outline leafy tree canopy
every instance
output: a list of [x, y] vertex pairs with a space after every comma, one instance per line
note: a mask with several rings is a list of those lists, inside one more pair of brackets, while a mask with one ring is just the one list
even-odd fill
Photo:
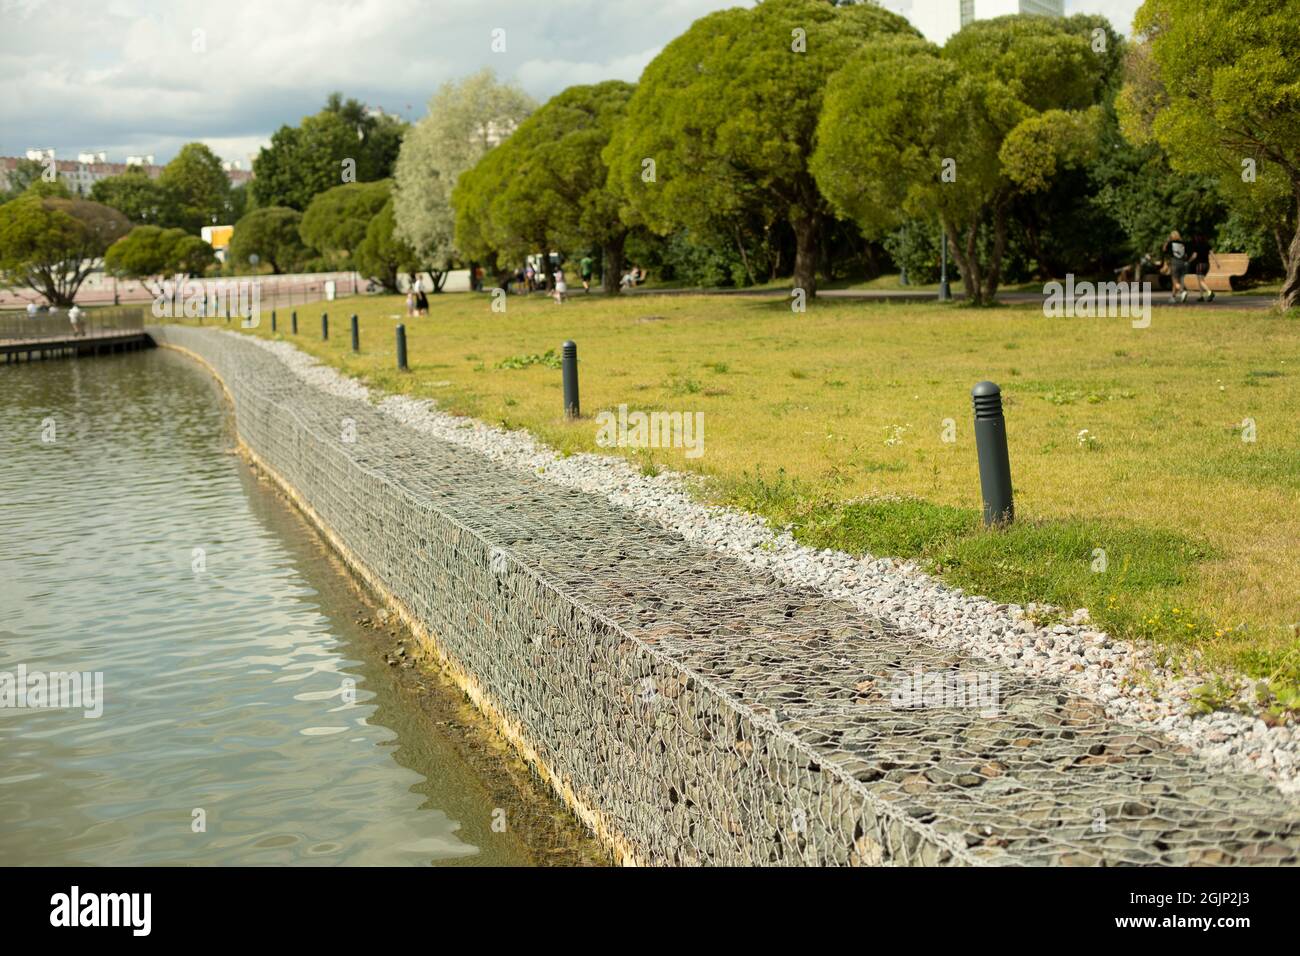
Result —
[[1118, 105], [1126, 134], [1139, 143], [1153, 140], [1165, 149], [1176, 171], [1216, 176], [1236, 213], [1274, 230], [1286, 273], [1279, 304], [1285, 309], [1300, 304], [1300, 55], [1300, 19], [1293, 4], [1259, 0], [1146, 0], [1134, 20], [1139, 43], [1129, 62], [1129, 75]]
[[203, 226], [225, 221], [230, 212], [229, 201], [230, 183], [220, 159], [203, 143], [189, 143], [163, 168], [158, 184], [171, 198], [175, 205], [175, 223], [190, 232], [198, 233]]
[[107, 248], [130, 229], [130, 223], [117, 210], [89, 200], [45, 197], [27, 194], [0, 207], [0, 273], [9, 284], [29, 286], [53, 305], [70, 306], [81, 284], [98, 265]]
[[177, 228], [166, 229], [152, 225], [141, 225], [109, 246], [104, 258], [105, 270], [120, 276], [143, 278], [181, 272], [188, 274], [201, 272], [216, 259], [211, 246], [198, 237]]
[[[412, 127], [404, 139], [393, 177], [397, 234], [415, 250], [422, 260], [439, 270], [449, 268], [458, 251], [455, 244], [455, 216], [451, 195], [461, 175], [479, 162], [502, 139], [506, 137], [536, 108], [536, 102], [516, 86], [499, 83], [492, 72], [486, 69], [459, 82], [445, 84], [429, 101], [428, 115]], [[473, 256], [467, 249], [459, 252]]]
[[391, 179], [365, 183], [351, 183], [333, 187], [317, 195], [303, 214], [300, 229], [302, 238], [309, 246], [328, 256], [345, 257], [354, 253], [364, 239], [371, 219], [383, 208], [391, 194]]
[[300, 234], [302, 214], [287, 207], [258, 207], [247, 214], [236, 223], [227, 254], [231, 263], [242, 266], [254, 255], [270, 266], [275, 274], [286, 272], [309, 257], [310, 251], [303, 243]]
[[[943, 49], [905, 37], [858, 54], [829, 83], [812, 168], [822, 189], [841, 213], [857, 221], [868, 235], [882, 235], [908, 218], [938, 220], [948, 236], [971, 303], [989, 302], [997, 293], [1013, 201], [1046, 189], [1061, 170], [1080, 167], [1092, 159], [1101, 126], [1109, 57], [1066, 20], [1017, 16], [974, 22], [955, 35]], [[989, 229], [992, 242], [982, 240], [984, 229]]]
[[858, 51], [890, 36], [918, 36], [905, 19], [872, 4], [837, 7], [818, 0], [767, 0], [751, 9], [725, 9], [701, 18], [649, 63], [627, 108], [627, 117], [605, 153], [612, 181], [626, 202], [625, 218], [665, 234], [680, 226], [712, 233], [719, 219], [734, 217], [747, 207], [762, 209], [770, 221], [788, 220], [796, 235], [795, 285], [813, 294], [819, 229], [832, 213], [809, 169], [827, 81]]
[[333, 92], [322, 110], [303, 119], [298, 126], [283, 125], [273, 134], [270, 146], [262, 149], [254, 162], [254, 178], [250, 189], [256, 205], [283, 206], [305, 211], [315, 196], [334, 186], [352, 182], [367, 182], [390, 177], [407, 125], [394, 117], [372, 115], [357, 101]]
[[516, 262], [528, 254], [603, 245], [612, 260], [605, 272], [606, 289], [617, 292], [627, 227], [619, 216], [620, 199], [607, 187], [608, 173], [601, 152], [622, 120], [634, 87], [619, 80], [587, 86], [575, 86], [561, 92], [521, 123], [515, 132], [493, 152], [493, 160], [467, 173], [453, 195], [453, 205], [465, 214], [457, 220], [465, 223], [464, 246], [486, 260], [492, 250]]

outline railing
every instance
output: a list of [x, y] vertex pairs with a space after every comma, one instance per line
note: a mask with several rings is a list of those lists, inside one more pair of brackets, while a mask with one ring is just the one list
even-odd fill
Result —
[[19, 312], [0, 313], [0, 341], [11, 340], [62, 339], [73, 337], [95, 337], [121, 332], [143, 332], [146, 310], [139, 305], [97, 309], [83, 309], [80, 314], [79, 328], [75, 331], [65, 308], [53, 313], [40, 312], [34, 318]]

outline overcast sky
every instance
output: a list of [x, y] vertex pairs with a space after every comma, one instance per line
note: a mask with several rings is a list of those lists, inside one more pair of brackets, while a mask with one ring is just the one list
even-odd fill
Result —
[[[714, 9], [749, 4], [743, 0], [343, 0], [0, 0], [0, 155], [20, 156], [30, 147], [55, 147], [59, 158], [75, 159], [79, 151], [106, 151], [112, 161], [150, 153], [163, 163], [185, 142], [203, 140], [225, 159], [246, 162], [278, 127], [319, 109], [332, 89], [414, 120], [422, 116], [429, 96], [442, 83], [488, 65], [541, 100], [571, 84], [614, 78], [634, 80], [663, 45], [698, 17]], [[1125, 33], [1141, 0], [1066, 0], [1067, 12], [1103, 12]], [[491, 51], [491, 33], [505, 28], [506, 52]], [[914, 6], [940, 0], [910, 0]]]

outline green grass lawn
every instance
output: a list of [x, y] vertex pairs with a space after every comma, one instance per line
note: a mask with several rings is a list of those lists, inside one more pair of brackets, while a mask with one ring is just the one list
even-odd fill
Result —
[[[300, 335], [287, 336], [288, 314], [280, 313], [280, 336], [379, 389], [434, 399], [447, 411], [530, 431], [563, 452], [597, 451], [595, 413], [625, 403], [633, 410], [705, 412], [705, 454], [688, 460], [681, 449], [606, 451], [627, 454], [647, 470], [669, 468], [708, 476], [699, 494], [758, 512], [812, 546], [916, 558], [948, 581], [996, 599], [1087, 607], [1100, 625], [1123, 637], [1152, 639], [1177, 661], [1195, 649], [1210, 663], [1294, 686], [1300, 673], [1300, 321], [1263, 312], [1157, 309], [1148, 329], [1134, 329], [1126, 319], [1046, 319], [1034, 307], [991, 309], [826, 300], [797, 315], [773, 298], [687, 296], [582, 297], [560, 306], [541, 296], [509, 298], [506, 314], [492, 312], [486, 295], [432, 296], [431, 317], [406, 320], [412, 373], [394, 370], [394, 329], [405, 307], [399, 297], [363, 298], [330, 303], [332, 340], [320, 342], [319, 306], [299, 309]], [[969, 389], [986, 377], [1003, 386], [1018, 518], [1011, 529], [988, 533], [978, 524], [979, 491]], [[583, 419], [563, 419], [560, 373], [547, 355], [569, 337], [579, 343]], [[362, 352], [350, 354], [347, 315], [360, 314]], [[1256, 441], [1243, 442], [1243, 421], [1254, 419]], [[955, 425], [955, 442], [943, 441], [946, 418]], [[267, 319], [254, 334], [271, 335]]]

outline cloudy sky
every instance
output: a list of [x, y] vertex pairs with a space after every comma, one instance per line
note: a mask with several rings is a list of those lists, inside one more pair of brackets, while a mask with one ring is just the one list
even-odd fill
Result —
[[[414, 120], [422, 116], [430, 94], [443, 82], [489, 66], [542, 100], [570, 84], [612, 78], [634, 80], [663, 45], [703, 13], [749, 1], [745, 0], [387, 0], [0, 0], [0, 155], [20, 156], [31, 147], [55, 147], [59, 158], [75, 158], [79, 151], [106, 151], [112, 161], [150, 153], [163, 163], [185, 142], [201, 139], [225, 159], [246, 162], [274, 129], [319, 109], [332, 89]], [[1067, 12], [1103, 12], [1125, 33], [1141, 0], [1066, 0]], [[506, 51], [491, 51], [492, 30], [505, 29]], [[941, 0], [911, 0], [913, 6]]]

